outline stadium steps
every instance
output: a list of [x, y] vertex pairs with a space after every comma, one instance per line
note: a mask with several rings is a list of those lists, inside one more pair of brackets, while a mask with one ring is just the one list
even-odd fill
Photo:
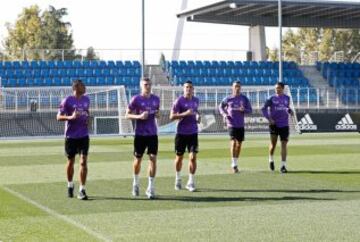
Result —
[[149, 76], [150, 76], [152, 80], [155, 85], [166, 86], [170, 86], [167, 74], [162, 69], [160, 65], [150, 65], [149, 68]]
[[326, 92], [322, 92], [320, 93], [320, 97], [323, 101], [329, 99], [329, 105], [332, 106], [336, 106], [337, 95], [336, 94], [335, 89], [328, 84], [327, 80], [322, 77], [321, 73], [317, 70], [315, 66], [299, 66], [299, 68], [307, 79], [310, 80], [310, 85], [314, 87], [316, 89], [323, 89], [321, 90], [327, 89], [328, 91], [328, 98]]

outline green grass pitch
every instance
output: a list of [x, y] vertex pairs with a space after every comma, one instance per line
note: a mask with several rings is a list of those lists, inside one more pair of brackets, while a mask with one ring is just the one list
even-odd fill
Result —
[[[275, 158], [276, 172], [269, 172], [267, 155], [268, 135], [248, 135], [243, 147], [239, 163], [241, 170], [240, 174], [231, 174], [230, 170], [229, 145], [227, 136], [200, 136], [200, 152], [198, 156], [198, 171], [196, 175], [197, 192], [191, 193], [185, 190], [174, 191], [173, 136], [160, 137], [158, 168], [155, 184], [158, 198], [154, 201], [145, 198], [147, 160], [144, 160], [141, 175], [141, 195], [138, 199], [131, 196], [132, 173], [132, 137], [91, 138], [87, 190], [90, 200], [82, 201], [66, 198], [65, 165], [62, 139], [36, 140], [0, 140], [0, 241], [268, 241], [360, 241], [360, 137], [358, 133], [351, 134], [313, 134], [293, 135], [289, 143], [288, 174], [279, 174], [279, 148]], [[187, 178], [187, 160], [182, 171], [184, 187]]]

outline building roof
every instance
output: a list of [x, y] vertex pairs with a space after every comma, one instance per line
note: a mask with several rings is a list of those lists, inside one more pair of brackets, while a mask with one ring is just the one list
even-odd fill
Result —
[[[283, 27], [313, 27], [336, 28], [360, 28], [360, 2], [342, 1], [301, 0], [282, 0]], [[267, 26], [278, 26], [278, 0], [226, 0], [198, 8], [178, 13], [177, 17], [185, 17], [187, 21], [224, 24], [254, 26], [258, 25]]]

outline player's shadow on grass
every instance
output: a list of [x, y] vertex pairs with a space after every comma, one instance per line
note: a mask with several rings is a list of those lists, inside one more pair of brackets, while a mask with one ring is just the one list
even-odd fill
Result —
[[180, 196], [159, 196], [157, 200], [173, 201], [192, 202], [248, 202], [246, 201], [260, 202], [265, 201], [263, 202], [270, 201], [290, 201], [301, 200], [322, 201], [326, 200], [327, 201], [333, 200], [335, 199], [327, 198], [316, 198], [312, 197], [294, 196], [272, 197], [252, 197], [242, 196], [236, 197], [212, 196], [204, 196], [200, 197], [192, 196], [184, 196], [178, 195]]
[[[200, 196], [202, 197], [194, 196], [188, 196], [178, 195], [174, 196], [162, 195], [161, 194], [156, 197], [155, 201], [169, 201], [192, 202], [223, 202], [256, 201], [284, 201], [307, 200], [311, 200], [315, 201], [326, 200], [328, 201], [336, 199], [324, 198], [319, 198], [299, 196], [294, 196], [272, 197], [258, 197], [236, 196], [231, 197], [217, 196]], [[138, 198], [130, 197], [119, 197], [97, 196], [89, 196], [88, 201], [105, 200], [128, 201], [132, 200], [133, 201], [142, 201], [146, 200], [149, 201], [149, 199], [145, 197], [136, 197]]]
[[125, 200], [123, 201], [130, 200], [149, 200], [148, 198], [144, 197], [130, 197], [132, 196], [126, 197], [122, 197], [118, 196], [120, 197], [112, 196], [98, 196], [94, 195], [96, 196], [90, 196], [88, 197], [88, 201], [103, 200]]
[[360, 170], [346, 171], [325, 171], [307, 170], [299, 170], [297, 171], [289, 171], [289, 174], [350, 174], [348, 175], [355, 174], [360, 174]]
[[214, 188], [203, 188], [198, 190], [200, 191], [198, 192], [228, 192], [235, 193], [233, 192], [246, 193], [255, 193], [259, 192], [266, 193], [308, 193], [312, 194], [321, 193], [360, 193], [360, 190], [348, 190], [328, 189], [312, 189], [306, 190], [286, 189], [224, 189], [218, 188], [220, 189]]

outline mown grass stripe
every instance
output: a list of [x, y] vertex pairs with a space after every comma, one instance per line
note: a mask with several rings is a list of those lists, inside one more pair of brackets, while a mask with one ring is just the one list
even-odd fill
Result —
[[22, 200], [36, 207], [52, 216], [57, 218], [70, 224], [84, 231], [90, 235], [102, 241], [110, 241], [112, 240], [108, 238], [102, 234], [97, 232], [74, 220], [69, 217], [56, 212], [56, 211], [49, 208], [25, 196], [20, 193], [5, 186], [2, 186], [2, 189]]

